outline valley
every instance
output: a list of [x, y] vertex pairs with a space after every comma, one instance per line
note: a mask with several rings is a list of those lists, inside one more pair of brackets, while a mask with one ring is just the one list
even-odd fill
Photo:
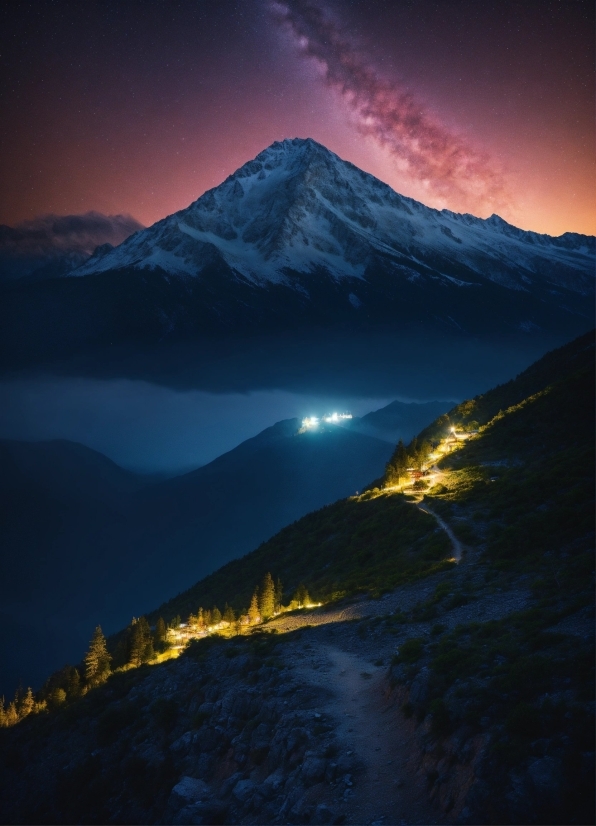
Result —
[[193, 582], [255, 546], [306, 513], [363, 488], [367, 481], [381, 473], [392, 449], [387, 440], [394, 434], [412, 435], [449, 404], [409, 405], [396, 403], [389, 409], [349, 420], [350, 429], [328, 424], [318, 432], [299, 434], [300, 421], [294, 418], [279, 422], [197, 470], [163, 481], [126, 471], [98, 452], [66, 440], [36, 442], [0, 441], [1, 494], [0, 546], [2, 613], [8, 632], [0, 642], [0, 695], [11, 696], [18, 684], [40, 686], [51, 671], [80, 657], [95, 626], [100, 623], [108, 635]]

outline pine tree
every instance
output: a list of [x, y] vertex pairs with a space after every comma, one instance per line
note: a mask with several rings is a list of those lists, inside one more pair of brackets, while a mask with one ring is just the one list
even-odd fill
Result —
[[85, 657], [85, 674], [87, 682], [91, 685], [97, 684], [106, 679], [110, 671], [110, 667], [111, 657], [107, 649], [105, 637], [100, 626], [97, 626], [91, 640], [89, 649]]
[[299, 607], [303, 607], [310, 602], [310, 598], [307, 590], [303, 582], [298, 587], [294, 599], [298, 604]]
[[220, 624], [222, 620], [222, 615], [216, 605], [213, 609], [212, 614], [212, 623], [214, 626]]
[[19, 717], [22, 719], [30, 714], [34, 710], [35, 706], [35, 701], [31, 687], [28, 688], [21, 700], [19, 704]]
[[156, 623], [155, 632], [155, 642], [159, 644], [165, 643], [167, 639], [167, 630], [166, 625], [162, 617], [159, 617]]
[[401, 478], [405, 476], [409, 461], [408, 453], [401, 439], [400, 439], [392, 456], [387, 466], [387, 473], [388, 481], [399, 483]]
[[50, 693], [50, 702], [52, 706], [56, 707], [62, 705], [65, 701], [67, 697], [67, 692], [63, 689], [65, 688], [57, 687]]
[[282, 607], [283, 593], [283, 588], [281, 580], [278, 577], [275, 587], [275, 612], [278, 613], [280, 612]]
[[154, 656], [153, 640], [149, 624], [145, 617], [141, 617], [132, 623], [130, 638], [129, 663], [136, 667], [149, 660]]
[[5, 720], [5, 726], [9, 727], [14, 725], [18, 722], [19, 718], [16, 705], [14, 701], [9, 704], [9, 705], [5, 712], [4, 718]]
[[230, 625], [235, 622], [235, 614], [232, 608], [231, 608], [226, 601], [223, 617], [223, 620]]
[[420, 446], [419, 451], [419, 456], [421, 465], [425, 465], [429, 462], [430, 456], [432, 452], [432, 447], [429, 441], [423, 440]]
[[203, 621], [205, 630], [206, 630], [213, 624], [212, 615], [211, 611], [207, 609], [206, 608], [203, 612]]
[[270, 573], [267, 573], [264, 578], [261, 589], [259, 603], [259, 609], [261, 618], [264, 620], [271, 618], [275, 612], [275, 588], [273, 580]]
[[248, 618], [249, 624], [257, 624], [260, 620], [259, 608], [258, 601], [258, 591], [259, 590], [255, 589], [248, 612]]
[[81, 693], [80, 676], [78, 669], [74, 667], [72, 667], [69, 672], [67, 684], [67, 694], [69, 698], [75, 698], [79, 697]]

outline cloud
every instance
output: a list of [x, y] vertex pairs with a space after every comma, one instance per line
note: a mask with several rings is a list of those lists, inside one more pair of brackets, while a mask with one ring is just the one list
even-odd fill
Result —
[[277, 20], [289, 30], [302, 54], [319, 62], [325, 84], [339, 94], [347, 105], [359, 132], [373, 138], [391, 154], [401, 173], [422, 186], [434, 200], [457, 209], [484, 210], [502, 208], [508, 201], [503, 178], [489, 157], [476, 149], [469, 140], [451, 131], [403, 86], [382, 76], [371, 62], [343, 32], [338, 22], [324, 9], [323, 5], [312, 0], [277, 0], [270, 4]]
[[106, 215], [93, 211], [84, 214], [60, 216], [50, 214], [25, 221], [13, 227], [0, 225], [0, 283], [25, 276], [48, 277], [62, 275], [85, 261], [98, 246], [108, 243], [115, 246], [121, 243], [133, 233], [145, 227], [129, 215]]
[[130, 215], [106, 215], [93, 211], [80, 215], [59, 216], [51, 214], [25, 221], [13, 227], [2, 227], [0, 237], [0, 249], [27, 252], [73, 251], [91, 254], [97, 246], [104, 243], [119, 244], [133, 233], [145, 227]]

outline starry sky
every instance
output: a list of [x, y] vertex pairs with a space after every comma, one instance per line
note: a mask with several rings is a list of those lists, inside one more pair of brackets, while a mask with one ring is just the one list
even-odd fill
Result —
[[429, 205], [486, 216], [496, 212], [515, 225], [556, 235], [568, 231], [596, 234], [594, 146], [594, 12], [592, 0], [194, 0], [13, 0], [0, 10], [0, 223], [13, 224], [45, 214], [79, 214], [92, 210], [109, 214], [128, 214], [147, 225], [187, 205], [274, 141], [290, 137], [311, 137], [398, 190]]

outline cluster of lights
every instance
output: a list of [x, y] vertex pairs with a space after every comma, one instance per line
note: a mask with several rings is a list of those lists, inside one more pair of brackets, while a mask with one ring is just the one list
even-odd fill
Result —
[[335, 412], [324, 417], [324, 421], [328, 423], [336, 423], [341, 420], [352, 419], [352, 415], [349, 413], [339, 413]]
[[[338, 423], [343, 420], [347, 420], [352, 419], [352, 414], [348, 413], [340, 413], [334, 412], [323, 417], [322, 420], [326, 423]], [[302, 427], [306, 429], [313, 429], [318, 427], [321, 420], [315, 416], [302, 418]]]

